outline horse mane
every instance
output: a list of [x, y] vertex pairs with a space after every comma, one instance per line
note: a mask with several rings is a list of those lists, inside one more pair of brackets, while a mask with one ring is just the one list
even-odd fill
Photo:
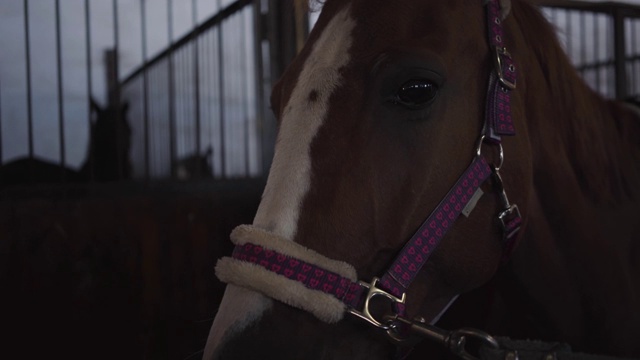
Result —
[[[574, 68], [558, 39], [554, 28], [535, 6], [525, 2], [514, 0], [513, 14], [542, 74], [544, 83], [544, 92], [548, 92], [548, 97], [539, 92], [525, 94], [528, 105], [552, 107], [546, 113], [556, 115], [544, 118], [538, 117], [536, 121], [549, 121], [549, 126], [529, 123], [530, 134], [544, 135], [547, 139], [532, 139], [533, 152], [541, 151], [541, 146], [550, 141], [560, 141], [574, 173], [580, 184], [583, 193], [597, 203], [638, 197], [637, 185], [640, 178], [640, 141], [640, 120], [616, 101], [606, 100], [587, 85]], [[554, 134], [541, 133], [540, 127], [555, 129]], [[527, 105], [527, 114], [537, 113]], [[547, 164], [533, 164], [544, 169]], [[532, 69], [523, 69], [531, 73]], [[531, 90], [525, 88], [525, 93]]]

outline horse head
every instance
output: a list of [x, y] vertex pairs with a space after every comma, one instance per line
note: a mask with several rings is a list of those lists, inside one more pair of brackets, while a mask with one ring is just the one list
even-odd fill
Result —
[[115, 106], [102, 107], [92, 98], [90, 104], [92, 112], [89, 149], [86, 160], [82, 167], [81, 172], [87, 180], [104, 181], [111, 181], [129, 179], [131, 175], [130, 149], [131, 145], [131, 128], [128, 121], [129, 104], [125, 102]]
[[[382, 339], [402, 313], [434, 323], [458, 295], [479, 287], [491, 279], [515, 243], [511, 237], [519, 227], [526, 225], [534, 191], [534, 161], [532, 148], [541, 145], [529, 136], [530, 129], [550, 129], [548, 120], [532, 126], [526, 116], [544, 117], [537, 108], [526, 108], [525, 96], [543, 91], [549, 65], [538, 63], [537, 47], [530, 48], [520, 21], [528, 21], [529, 37], [540, 27], [552, 35], [552, 30], [533, 6], [517, 1], [423, 1], [398, 2], [379, 0], [327, 1], [308, 42], [273, 89], [271, 101], [279, 122], [277, 145], [264, 194], [252, 226], [239, 227], [231, 236], [236, 245], [233, 257], [220, 260], [216, 274], [229, 284], [207, 341], [205, 359], [229, 358], [382, 359], [394, 354], [395, 347]], [[495, 135], [494, 119], [507, 122], [503, 135]], [[543, 108], [549, 100], [541, 93], [538, 101]]]

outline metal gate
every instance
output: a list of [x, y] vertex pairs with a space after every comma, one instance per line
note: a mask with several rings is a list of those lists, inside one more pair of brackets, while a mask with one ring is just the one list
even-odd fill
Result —
[[591, 87], [606, 97], [610, 98], [627, 99], [640, 97], [640, 7], [618, 3], [594, 3], [575, 1], [552, 1], [542, 1], [544, 14], [557, 27], [559, 37], [575, 67]]
[[[26, 182], [59, 181], [145, 180], [215, 178], [254, 178], [266, 174], [272, 154], [276, 128], [267, 100], [273, 80], [293, 56], [304, 32], [300, 13], [285, 8], [293, 3], [274, 0], [109, 0], [105, 1], [79, 0], [51, 1], [17, 0], [0, 2], [0, 101], [0, 165], [11, 163], [31, 177]], [[555, 25], [574, 65], [592, 87], [607, 97], [623, 99], [640, 96], [640, 7], [621, 4], [542, 0], [544, 12]], [[0, 184], [6, 176], [6, 171], [0, 171]], [[43, 174], [54, 171], [54, 175], [46, 179]]]
[[[26, 183], [120, 180], [144, 180], [216, 178], [221, 179], [254, 178], [264, 176], [270, 164], [276, 125], [267, 103], [271, 83], [295, 52], [295, 32], [291, 30], [293, 13], [278, 0], [111, 0], [105, 1], [73, 0], [37, 1], [0, 2], [0, 103], [0, 185], [9, 178]], [[114, 174], [97, 174], [109, 167]], [[292, 33], [294, 37], [288, 40], [283, 35]]]

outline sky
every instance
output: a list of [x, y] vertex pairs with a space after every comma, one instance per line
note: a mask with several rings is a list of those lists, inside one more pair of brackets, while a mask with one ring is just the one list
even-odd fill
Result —
[[[58, 99], [62, 96], [66, 163], [73, 167], [79, 166], [84, 159], [88, 133], [87, 64], [86, 51], [87, 29], [85, 25], [85, 2], [89, 3], [90, 13], [91, 73], [92, 93], [99, 103], [105, 103], [105, 78], [103, 64], [103, 50], [113, 47], [117, 35], [120, 54], [120, 74], [122, 79], [144, 61], [144, 51], [147, 59], [167, 47], [169, 41], [178, 39], [196, 25], [207, 19], [219, 9], [229, 5], [234, 0], [145, 0], [146, 47], [142, 47], [141, 0], [64, 0], [60, 0], [60, 24], [62, 84], [62, 94], [58, 93], [55, 0], [28, 0], [30, 42], [31, 72], [35, 155], [53, 161], [59, 161], [61, 143], [59, 134]], [[0, 0], [0, 162], [5, 162], [28, 154], [25, 46], [24, 0]], [[114, 32], [114, 1], [117, 7], [118, 31]], [[606, 58], [609, 50], [602, 46], [601, 53], [592, 56]], [[640, 0], [629, 0], [628, 3], [640, 4]], [[575, 52], [580, 50], [568, 49]]]

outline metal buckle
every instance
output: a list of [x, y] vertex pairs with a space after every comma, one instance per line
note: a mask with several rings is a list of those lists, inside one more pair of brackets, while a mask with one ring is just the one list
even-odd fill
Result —
[[516, 87], [516, 82], [514, 81], [512, 82], [505, 78], [502, 68], [502, 61], [501, 56], [507, 57], [511, 60], [511, 56], [505, 47], [501, 47], [495, 46], [495, 55], [494, 61], [495, 69], [497, 73], [499, 81], [501, 82], [503, 86], [510, 90], [514, 90]]
[[507, 238], [511, 236], [514, 232], [518, 231], [520, 227], [519, 225], [512, 229], [508, 229], [507, 226], [510, 221], [517, 218], [521, 218], [521, 214], [517, 205], [516, 204], [512, 204], [503, 211], [499, 213], [498, 217], [502, 225], [504, 231], [509, 231], [509, 233], [504, 233]]
[[351, 308], [346, 311], [380, 329], [389, 330], [394, 326], [390, 323], [384, 324], [379, 321], [370, 313], [369, 306], [370, 300], [377, 296], [381, 296], [386, 298], [397, 304], [405, 304], [406, 294], [402, 293], [402, 298], [399, 298], [382, 290], [376, 286], [380, 278], [374, 277], [370, 285], [364, 282], [359, 282], [359, 285], [368, 288], [368, 291], [363, 308], [361, 312]]

